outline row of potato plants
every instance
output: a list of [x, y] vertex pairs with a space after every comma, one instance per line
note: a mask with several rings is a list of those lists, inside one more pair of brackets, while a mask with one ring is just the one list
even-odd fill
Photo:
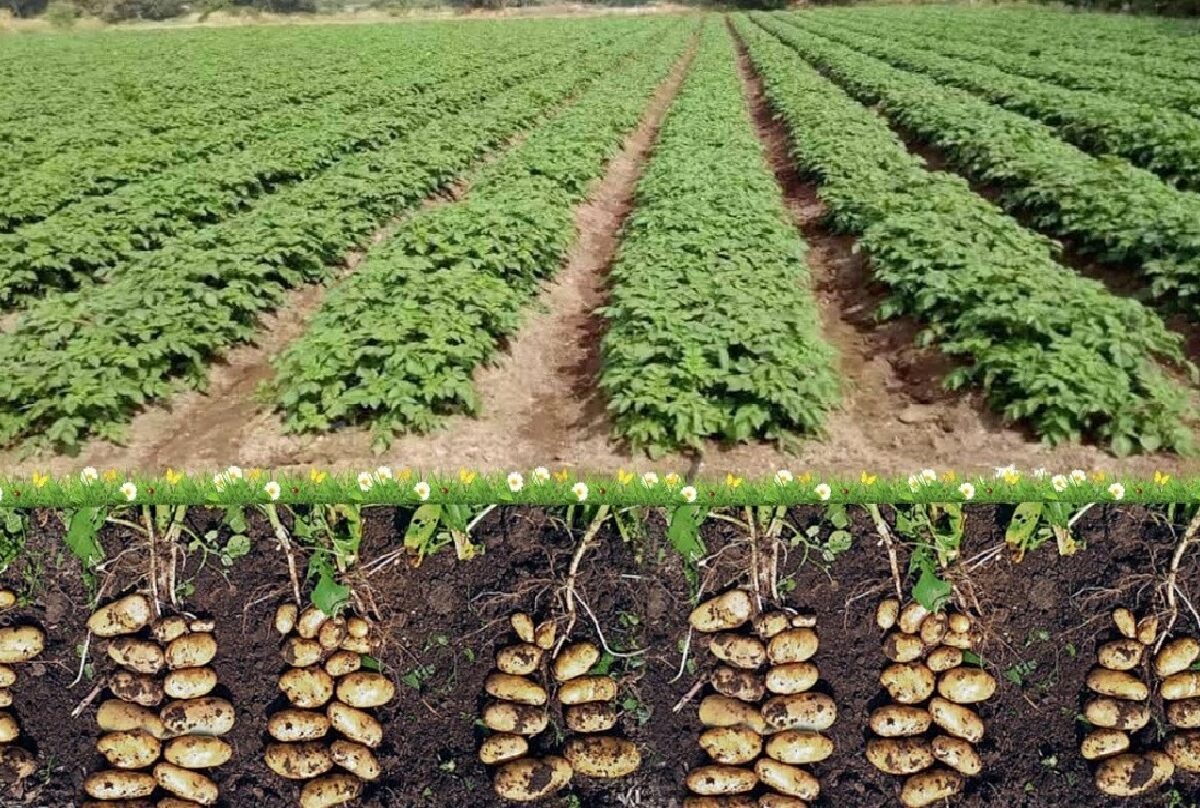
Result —
[[[137, 117], [121, 99], [106, 99], [106, 105], [58, 112], [58, 121], [40, 129], [54, 134], [29, 141], [12, 143], [8, 169], [0, 178], [0, 232], [42, 219], [81, 199], [108, 192], [180, 164], [206, 160], [255, 145], [264, 140], [289, 135], [293, 129], [314, 128], [318, 121], [340, 115], [350, 115], [387, 103], [405, 83], [405, 77], [429, 61], [426, 49], [413, 47], [393, 59], [380, 60], [377, 53], [356, 52], [322, 74], [306, 76], [303, 84], [298, 83], [294, 64], [266, 65], [252, 56], [242, 70], [262, 71], [276, 79], [268, 83], [255, 82], [235, 93], [217, 75], [200, 75], [191, 98], [172, 99], [169, 120], [162, 116], [151, 124]], [[275, 75], [281, 68], [291, 71], [285, 75]]]
[[[902, 69], [916, 72], [973, 93], [1007, 109], [1032, 117], [1050, 126], [1062, 138], [1089, 152], [1121, 156], [1188, 190], [1200, 189], [1200, 119], [1179, 111], [1145, 103], [1138, 99], [1129, 100], [1090, 91], [1074, 90], [1006, 72], [1001, 69], [936, 53], [940, 41], [923, 34], [909, 34], [889, 29], [887, 39], [851, 16], [825, 22], [826, 17], [805, 17], [805, 24], [827, 37]], [[956, 51], [965, 52], [968, 47], [957, 43]], [[1035, 56], [1041, 62], [1051, 57]]]
[[1047, 442], [1056, 443], [1089, 435], [1119, 453], [1188, 448], [1192, 439], [1183, 419], [1188, 411], [1188, 390], [1168, 377], [1155, 359], [1183, 362], [1179, 341], [1155, 313], [1135, 301], [1113, 295], [1097, 282], [1080, 276], [1054, 261], [1051, 243], [1008, 218], [952, 174], [928, 171], [881, 119], [805, 63], [794, 50], [742, 15], [735, 20], [772, 105], [790, 132], [793, 159], [818, 182], [834, 227], [856, 235], [877, 279], [891, 288], [882, 316], [912, 315], [926, 327], [919, 339], [964, 362], [944, 379], [948, 388], [981, 385], [989, 405], [1011, 421], [1025, 421]]
[[[189, 129], [224, 126], [275, 106], [304, 101], [339, 75], [348, 82], [356, 75], [367, 80], [388, 70], [399, 83], [411, 68], [410, 55], [431, 57], [465, 33], [461, 25], [417, 24], [409, 26], [385, 27], [229, 30], [204, 32], [172, 31], [167, 37], [114, 31], [111, 35], [8, 39], [0, 56], [0, 142], [9, 149], [13, 163], [21, 166], [52, 154], [161, 136], [182, 135]], [[500, 38], [499, 31], [475, 29], [476, 34]], [[512, 24], [514, 33], [530, 22]]]
[[71, 288], [144, 268], [129, 260], [256, 206], [290, 182], [304, 181], [335, 167], [357, 151], [386, 148], [415, 129], [474, 106], [505, 87], [537, 75], [547, 56], [563, 61], [590, 39], [585, 32], [564, 36], [562, 28], [552, 28], [544, 36], [503, 42], [487, 55], [466, 36], [418, 69], [407, 86], [380, 89], [382, 96], [356, 113], [323, 115], [206, 163], [184, 163], [148, 179], [69, 207], [44, 220], [0, 236], [0, 305], [17, 303], [29, 296], [44, 295], [48, 289]]
[[526, 140], [478, 173], [465, 200], [426, 210], [413, 217], [329, 296], [305, 333], [278, 359], [274, 394], [290, 430], [325, 430], [344, 422], [372, 421], [377, 441], [384, 443], [397, 431], [428, 431], [448, 412], [475, 413], [479, 404], [472, 377], [476, 369], [497, 355], [501, 340], [518, 331], [526, 305], [538, 294], [541, 282], [555, 275], [574, 238], [573, 210], [643, 115], [650, 98], [680, 57], [695, 25], [681, 21], [661, 44], [642, 52], [589, 88], [572, 106], [531, 132]]
[[[1145, 78], [1154, 78], [1152, 91], [1182, 102], [1195, 97], [1195, 86], [1171, 90], [1169, 85], [1182, 79], [1200, 81], [1200, 67], [1194, 63], [1194, 47], [1185, 31], [1157, 32], [1130, 23], [1131, 18], [1101, 14], [1088, 15], [1085, 21], [1072, 14], [980, 14], [977, 6], [965, 12], [888, 9], [880, 14], [889, 26], [924, 30], [937, 35], [944, 41], [965, 42], [994, 47], [989, 57], [1003, 59], [1005, 55], [1047, 54], [1064, 65], [1042, 69], [1035, 61], [1025, 65], [1025, 70], [1041, 72], [1038, 77], [1052, 79], [1066, 86], [1121, 92], [1137, 86], [1133, 83]], [[1106, 23], [1118, 23], [1111, 30]]]
[[259, 315], [279, 306], [290, 287], [331, 277], [332, 267], [392, 218], [412, 210], [596, 78], [622, 57], [658, 39], [664, 28], [652, 27], [635, 36], [608, 43], [598, 40], [591, 49], [564, 62], [560, 53], [536, 56], [519, 70], [532, 78], [452, 116], [417, 129], [389, 147], [342, 162], [337, 169], [275, 195], [251, 213], [201, 231], [197, 237], [151, 255], [106, 283], [29, 306], [0, 345], [0, 369], [11, 382], [0, 387], [0, 445], [26, 438], [69, 451], [87, 436], [116, 437], [139, 407], [175, 392], [180, 382], [203, 385], [208, 360], [222, 350], [254, 336]]
[[804, 26], [803, 17], [792, 17], [793, 25], [771, 17], [762, 23], [808, 62], [821, 69], [858, 100], [876, 106], [888, 120], [943, 151], [957, 170], [1000, 191], [999, 201], [1006, 209], [1027, 215], [1035, 227], [1059, 237], [1067, 237], [1101, 260], [1117, 263], [1136, 262], [1150, 281], [1149, 294], [1193, 317], [1200, 316], [1200, 195], [1179, 191], [1152, 174], [1117, 158], [1096, 158], [1059, 139], [1049, 127], [924, 76], [902, 71], [837, 43]]
[[789, 220], [745, 108], [732, 42], [722, 21], [714, 17], [705, 26], [700, 51], [663, 125], [654, 153], [638, 186], [635, 211], [626, 224], [620, 252], [610, 274], [611, 298], [603, 312], [609, 328], [603, 340], [602, 385], [616, 430], [634, 446], [664, 449], [696, 444], [709, 437], [737, 440], [819, 430], [828, 412], [840, 399], [834, 352], [824, 340], [804, 258], [806, 246]]
[[[145, 131], [166, 132], [181, 125], [198, 123], [190, 117], [192, 110], [206, 109], [220, 117], [222, 101], [228, 108], [250, 93], [285, 89], [304, 68], [301, 53], [264, 60], [265, 52], [248, 53], [236, 36], [217, 44], [210, 35], [202, 46], [193, 34], [173, 37], [118, 36], [104, 40], [80, 37], [56, 38], [8, 38], [0, 55], [0, 139], [19, 159], [28, 154], [47, 154], [54, 145], [66, 148], [106, 141], [115, 136], [131, 137]], [[215, 88], [216, 75], [232, 76], [251, 66], [237, 80]], [[198, 103], [196, 94], [207, 88], [215, 94]], [[117, 106], [125, 113], [121, 116], [111, 114]], [[146, 65], [153, 64], [156, 70], [146, 71]]]

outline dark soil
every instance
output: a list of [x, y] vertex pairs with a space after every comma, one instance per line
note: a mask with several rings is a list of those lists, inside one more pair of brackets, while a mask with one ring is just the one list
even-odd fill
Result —
[[[561, 510], [497, 508], [484, 517], [472, 535], [487, 551], [474, 561], [459, 562], [448, 548], [413, 566], [400, 549], [408, 511], [382, 508], [366, 511], [360, 594], [377, 608], [384, 646], [378, 655], [399, 686], [397, 699], [376, 711], [386, 730], [378, 754], [385, 776], [365, 791], [361, 806], [401, 808], [501, 806], [476, 755], [483, 688], [496, 649], [511, 638], [507, 618], [519, 609], [566, 626], [561, 590], [585, 525], [568, 530]], [[1009, 509], [971, 508], [962, 562], [954, 577], [958, 590], [987, 630], [983, 656], [1000, 680], [999, 693], [979, 709], [987, 724], [985, 771], [954, 804], [964, 806], [1116, 806], [1098, 795], [1078, 748], [1085, 678], [1099, 643], [1111, 636], [1111, 610], [1122, 604], [1140, 613], [1163, 609], [1158, 585], [1180, 529], [1157, 510], [1094, 507], [1080, 520], [1075, 534], [1086, 544], [1073, 556], [1060, 558], [1051, 542], [1016, 564], [1002, 542]], [[701, 637], [687, 635], [690, 585], [667, 539], [663, 516], [651, 512], [643, 529], [623, 539], [610, 521], [601, 529], [581, 565], [576, 585], [580, 604], [572, 638], [602, 640], [623, 656], [613, 661], [625, 712], [618, 729], [644, 753], [639, 773], [616, 783], [577, 778], [569, 793], [543, 803], [551, 808], [680, 807], [686, 771], [704, 761], [697, 742], [697, 681], [711, 665]], [[6, 622], [35, 622], [48, 631], [48, 648], [40, 661], [20, 668], [13, 709], [42, 768], [34, 778], [9, 789], [0, 806], [81, 806], [83, 778], [99, 767], [94, 717], [101, 695], [71, 718], [109, 665], [92, 643], [89, 669], [76, 685], [90, 596], [77, 564], [61, 543], [63, 522], [56, 512], [30, 513], [25, 554], [1, 579], [30, 596], [30, 604], [5, 615]], [[867, 715], [881, 699], [877, 676], [885, 663], [872, 617], [876, 603], [892, 590], [887, 557], [865, 512], [852, 508], [854, 546], [829, 563], [800, 544], [789, 547], [779, 572], [783, 604], [816, 613], [823, 645], [817, 657], [823, 688], [838, 702], [839, 719], [830, 732], [838, 752], [813, 770], [823, 783], [822, 808], [896, 805], [900, 782], [871, 768], [863, 755]], [[275, 681], [284, 668], [270, 621], [274, 608], [289, 596], [287, 569], [264, 519], [251, 522], [252, 551], [225, 570], [213, 556], [202, 569], [194, 553], [179, 578], [195, 589], [180, 608], [216, 618], [220, 652], [216, 664], [223, 694], [238, 708], [238, 723], [227, 738], [235, 747], [234, 759], [214, 772], [225, 806], [296, 806], [298, 787], [270, 773], [262, 761], [265, 718], [282, 704]], [[711, 519], [702, 528], [709, 555], [697, 577], [706, 594], [747, 582], [750, 549], [735, 524]], [[101, 534], [112, 564], [97, 580], [107, 599], [144, 583], [145, 543], [129, 527], [109, 524]], [[1200, 798], [1200, 777], [1179, 774], [1171, 786], [1183, 802], [1170, 803], [1170, 790], [1123, 804], [1187, 806]], [[187, 522], [198, 535], [223, 528], [222, 512], [196, 509]], [[788, 517], [800, 529], [823, 522], [818, 509], [795, 509]], [[563, 736], [553, 728], [539, 740], [542, 752], [560, 748]], [[1200, 573], [1200, 564], [1190, 555], [1179, 578], [1184, 587]], [[1198, 626], [1183, 615], [1175, 631], [1196, 634]], [[1160, 742], [1151, 730], [1136, 739], [1143, 746]], [[814, 541], [823, 541], [830, 528], [821, 524]]]

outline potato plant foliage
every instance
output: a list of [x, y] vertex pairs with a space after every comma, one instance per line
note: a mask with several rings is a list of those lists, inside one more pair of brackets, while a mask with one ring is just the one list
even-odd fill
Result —
[[435, 208], [414, 217], [328, 298], [307, 332], [278, 361], [278, 399], [290, 429], [325, 430], [340, 422], [370, 418], [381, 442], [400, 430], [428, 430], [449, 412], [474, 412], [478, 404], [472, 381], [473, 370], [496, 355], [499, 340], [519, 329], [523, 307], [537, 294], [541, 281], [555, 274], [574, 236], [572, 210], [642, 116], [650, 97], [680, 56], [693, 24], [676, 24], [663, 42], [642, 50], [583, 94], [576, 103], [532, 132], [524, 142], [487, 167], [475, 178], [466, 201]]
[[1074, 240], [1104, 261], [1138, 264], [1151, 281], [1151, 293], [1196, 319], [1200, 308], [1200, 195], [1178, 191], [1149, 172], [1116, 158], [1095, 158], [1058, 138], [1049, 127], [926, 77], [898, 70], [875, 58], [860, 54], [811, 30], [791, 25], [779, 18], [757, 19], [861, 102], [875, 105], [892, 122], [944, 151], [959, 170], [1000, 190], [1000, 201], [1007, 209], [1027, 214], [1039, 229]]
[[[1010, 73], [986, 63], [986, 49], [952, 40], [953, 57], [939, 52], [943, 41], [918, 31], [888, 29], [888, 41], [878, 38], [879, 31], [851, 14], [833, 17], [806, 15], [802, 19], [805, 27], [899, 68], [927, 75], [937, 81], [964, 89], [1005, 108], [1037, 119], [1053, 128], [1060, 137], [1091, 153], [1118, 155], [1191, 191], [1200, 188], [1200, 120], [1182, 111], [1148, 104], [1138, 97], [1124, 98], [1087, 90], [1077, 90]], [[1054, 59], [1050, 53], [1028, 58], [1044, 62]]]
[[[146, 255], [100, 285], [29, 305], [0, 345], [0, 368], [10, 383], [0, 387], [0, 444], [32, 436], [34, 442], [70, 449], [89, 436], [116, 437], [137, 408], [173, 393], [180, 380], [201, 385], [208, 361], [214, 354], [254, 335], [258, 316], [279, 306], [290, 287], [330, 277], [332, 267], [391, 217], [410, 210], [529, 126], [624, 55], [639, 49], [664, 29], [626, 22], [628, 34], [565, 62], [570, 51], [550, 51], [536, 58], [537, 70], [525, 63], [511, 68], [531, 78], [503, 90], [503, 68], [490, 74], [498, 83], [494, 96], [456, 115], [418, 129], [380, 149], [356, 154], [316, 178], [279, 192], [247, 214], [207, 228], [167, 248]], [[312, 362], [331, 361], [334, 357], [313, 356]]]
[[804, 259], [805, 246], [785, 215], [776, 183], [764, 163], [759, 142], [747, 114], [735, 66], [733, 44], [719, 19], [707, 23], [700, 51], [664, 123], [652, 159], [638, 187], [635, 212], [626, 225], [622, 247], [611, 273], [611, 301], [603, 311], [609, 327], [603, 342], [604, 367], [601, 380], [617, 432], [636, 446], [670, 449], [711, 437], [734, 440], [820, 430], [826, 411], [838, 403], [839, 393], [832, 348], [824, 341]]
[[[499, 91], [533, 77], [590, 40], [602, 45], [605, 39], [590, 31], [571, 36], [559, 28], [532, 31], [526, 39], [504, 39], [493, 52], [483, 53], [469, 37], [444, 37], [445, 42], [414, 48], [400, 62], [407, 75], [368, 75], [340, 106], [313, 108], [299, 104], [262, 123], [264, 131], [240, 135], [246, 145], [202, 162], [182, 160], [153, 176], [67, 207], [44, 219], [0, 236], [0, 307], [19, 303], [32, 294], [60, 288], [68, 289], [142, 269], [153, 251], [189, 240], [198, 230], [250, 210], [287, 186], [321, 174], [360, 153], [386, 148], [396, 140], [480, 104]], [[429, 57], [433, 47], [441, 49], [436, 60]]]
[[1084, 25], [1075, 15], [1003, 13], [995, 15], [973, 13], [976, 9], [942, 10], [888, 9], [863, 16], [890, 30], [921, 30], [936, 38], [941, 52], [998, 67], [1011, 74], [1033, 78], [1070, 88], [1099, 92], [1195, 114], [1200, 113], [1200, 66], [1196, 62], [1194, 41], [1191, 37], [1174, 35], [1152, 25], [1139, 31], [1119, 15], [1090, 15]]
[[914, 316], [927, 327], [922, 339], [965, 363], [945, 379], [948, 386], [982, 385], [990, 405], [1009, 419], [1028, 422], [1045, 440], [1054, 443], [1090, 434], [1119, 452], [1189, 447], [1187, 392], [1155, 363], [1156, 356], [1182, 363], [1179, 341], [1154, 313], [1132, 300], [1116, 297], [1095, 281], [1085, 279], [1054, 261], [1050, 242], [1022, 228], [968, 188], [963, 180], [941, 172], [928, 172], [875, 113], [857, 103], [800, 59], [795, 50], [818, 38], [771, 19], [761, 20], [762, 27], [741, 16], [735, 23], [765, 84], [768, 98], [791, 133], [793, 159], [820, 182], [820, 192], [838, 226], [857, 235], [877, 278], [892, 289], [883, 314]]

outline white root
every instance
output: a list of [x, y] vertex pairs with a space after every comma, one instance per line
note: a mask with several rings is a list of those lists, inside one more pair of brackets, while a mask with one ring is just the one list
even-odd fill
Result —
[[904, 600], [902, 580], [900, 571], [897, 551], [889, 528], [883, 517], [878, 505], [867, 505], [866, 507], [871, 517], [877, 532], [881, 539], [881, 543], [885, 545], [888, 555], [890, 568], [897, 595], [900, 600]]
[[589, 549], [602, 524], [607, 520], [610, 510], [609, 505], [601, 505], [588, 527], [583, 537], [573, 556], [568, 572], [568, 577], [563, 589], [567, 616], [567, 624], [565, 629], [560, 635], [553, 650], [553, 656], [557, 656], [561, 651], [567, 639], [571, 634], [577, 620], [576, 597], [576, 583], [583, 557]]

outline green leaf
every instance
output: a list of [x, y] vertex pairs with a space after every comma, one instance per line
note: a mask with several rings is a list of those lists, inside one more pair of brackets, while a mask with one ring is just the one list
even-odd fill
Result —
[[667, 537], [672, 546], [682, 556], [685, 575], [694, 588], [698, 577], [698, 562], [705, 557], [707, 551], [700, 534], [699, 529], [707, 516], [707, 509], [699, 506], [687, 505], [677, 507], [670, 513]]
[[931, 612], [939, 610], [953, 592], [951, 584], [941, 578], [929, 568], [924, 568], [912, 592], [914, 599]]
[[406, 529], [403, 542], [406, 549], [411, 553], [422, 559], [432, 551], [435, 538], [442, 514], [442, 506], [434, 504], [423, 504], [416, 509]]
[[1039, 502], [1026, 502], [1018, 505], [1015, 509], [1005, 534], [1005, 542], [1018, 551], [1018, 561], [1030, 546], [1031, 540], [1034, 535], [1042, 516], [1044, 506]]
[[105, 557], [105, 551], [98, 538], [98, 533], [108, 514], [108, 510], [104, 508], [85, 508], [73, 512], [69, 519], [65, 542], [72, 553], [81, 563], [86, 572], [92, 571]]

